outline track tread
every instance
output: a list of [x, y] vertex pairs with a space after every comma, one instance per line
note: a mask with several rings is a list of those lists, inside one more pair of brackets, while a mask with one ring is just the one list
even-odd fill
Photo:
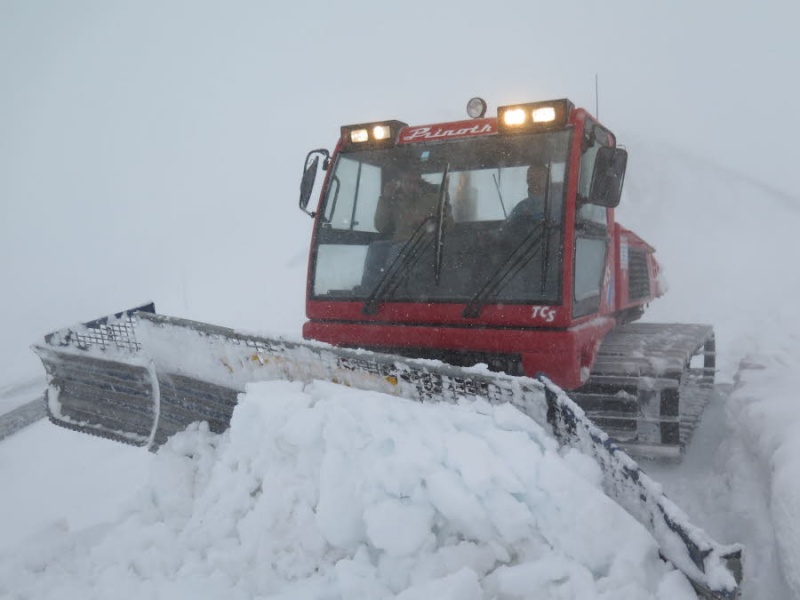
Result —
[[[623, 447], [634, 455], [681, 457], [712, 393], [715, 357], [713, 328], [709, 325], [646, 323], [637, 322], [623, 325], [609, 334], [600, 347], [590, 377], [584, 385], [569, 395], [594, 419], [611, 433]], [[701, 356], [704, 364], [701, 369], [690, 365], [695, 356]], [[634, 401], [629, 400], [632, 392], [637, 393]]]

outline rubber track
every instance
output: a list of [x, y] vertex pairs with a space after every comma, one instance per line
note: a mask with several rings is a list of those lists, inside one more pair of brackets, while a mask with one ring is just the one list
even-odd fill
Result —
[[[592, 374], [584, 386], [569, 395], [604, 429], [631, 454], [677, 458], [683, 453], [713, 392], [715, 357], [713, 329], [708, 325], [641, 323], [636, 322], [619, 328], [608, 335], [599, 349]], [[692, 366], [692, 358], [701, 356], [702, 366]]]

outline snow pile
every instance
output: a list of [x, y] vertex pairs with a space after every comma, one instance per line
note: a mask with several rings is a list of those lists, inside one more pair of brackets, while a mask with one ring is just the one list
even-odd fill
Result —
[[235, 411], [232, 428], [220, 437], [198, 427], [174, 437], [154, 459], [150, 483], [124, 517], [115, 523], [76, 533], [50, 531], [0, 561], [0, 596], [44, 598], [356, 598], [519, 598], [523, 597], [663, 599], [695, 598], [685, 577], [659, 560], [655, 543], [643, 528], [600, 492], [598, 466], [575, 452], [561, 453], [540, 427], [509, 405], [493, 406], [481, 401], [461, 404], [420, 404], [321, 382], [309, 386], [281, 381], [251, 385]]
[[[753, 556], [751, 560], [768, 564], [771, 558], [777, 558], [783, 578], [795, 598], [800, 598], [800, 457], [800, 399], [797, 391], [800, 387], [800, 364], [763, 357], [760, 363], [749, 362], [739, 374], [736, 388], [727, 402], [727, 418], [731, 433], [721, 449], [720, 455], [736, 465], [728, 465], [731, 502], [734, 511], [742, 515], [745, 525], [755, 500], [753, 490], [760, 489], [766, 509], [763, 513], [771, 517], [774, 540], [766, 540], [762, 546], [775, 556]], [[800, 357], [800, 350], [794, 355]]]

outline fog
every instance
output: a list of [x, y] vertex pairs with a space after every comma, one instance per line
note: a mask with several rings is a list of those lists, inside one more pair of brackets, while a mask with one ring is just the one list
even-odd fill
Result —
[[[7, 0], [0, 2], [0, 317], [0, 381], [42, 371], [27, 346], [52, 329], [155, 299], [160, 312], [297, 337], [303, 317], [305, 248], [312, 222], [295, 207], [304, 154], [312, 148], [333, 147], [341, 125], [391, 117], [417, 124], [463, 118], [466, 99], [481, 94], [493, 109], [505, 103], [567, 97], [598, 114], [621, 140], [645, 140], [655, 148], [670, 148], [771, 191], [792, 209], [799, 202], [792, 180], [799, 123], [782, 115], [799, 97], [800, 84], [792, 75], [800, 47], [794, 28], [800, 7], [775, 0], [737, 10], [722, 2], [514, 2], [292, 3], [184, 1], [158, 2]], [[655, 224], [643, 237], [659, 237]]]

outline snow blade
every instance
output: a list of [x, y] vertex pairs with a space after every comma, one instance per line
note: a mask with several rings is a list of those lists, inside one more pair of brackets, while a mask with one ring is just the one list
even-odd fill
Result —
[[[668, 499], [661, 489], [638, 465], [634, 460], [612, 442], [609, 437], [592, 423], [562, 390], [541, 376], [548, 409], [547, 421], [560, 445], [575, 448], [597, 460], [603, 473], [603, 489], [607, 494], [648, 529], [658, 541], [663, 555], [688, 576], [696, 591], [705, 599], [738, 599], [743, 572], [742, 549], [740, 544], [720, 545], [712, 541], [703, 530], [690, 524], [687, 515]], [[672, 548], [678, 549], [678, 553], [671, 553]]]
[[46, 406], [51, 421], [65, 427], [127, 443], [156, 448], [176, 432], [197, 421], [207, 421], [212, 431], [222, 432], [229, 426], [238, 395], [249, 382], [277, 379], [304, 381], [323, 380], [367, 390], [378, 391], [420, 402], [455, 402], [464, 397], [481, 397], [492, 403], [510, 403], [554, 435], [560, 446], [574, 448], [594, 458], [602, 468], [604, 491], [649, 530], [659, 544], [660, 552], [690, 579], [700, 595], [708, 599], [733, 600], [738, 596], [742, 573], [742, 547], [713, 542], [704, 531], [690, 524], [687, 516], [664, 495], [660, 487], [643, 472], [637, 463], [614, 444], [561, 389], [545, 378], [538, 380], [495, 373], [479, 368], [461, 368], [435, 362], [333, 347], [313, 342], [294, 342], [251, 335], [223, 327], [155, 314], [151, 305], [48, 335], [44, 345], [34, 346], [47, 370], [49, 383]]

